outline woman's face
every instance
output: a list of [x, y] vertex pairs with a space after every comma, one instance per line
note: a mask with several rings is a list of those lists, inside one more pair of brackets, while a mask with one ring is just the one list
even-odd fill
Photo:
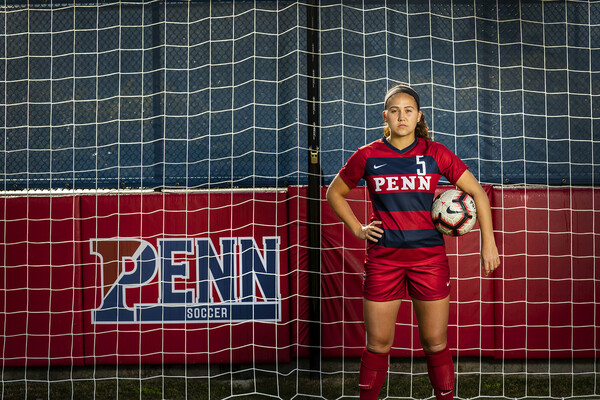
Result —
[[390, 129], [390, 139], [413, 135], [418, 121], [420, 120], [422, 113], [418, 109], [416, 101], [413, 97], [405, 93], [398, 93], [389, 98], [387, 108], [383, 113], [384, 120], [388, 125]]

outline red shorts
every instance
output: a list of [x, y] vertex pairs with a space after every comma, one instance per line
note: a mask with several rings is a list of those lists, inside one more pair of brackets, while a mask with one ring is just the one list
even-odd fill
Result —
[[412, 298], [429, 301], [442, 299], [448, 296], [450, 292], [450, 278], [448, 260], [437, 261], [427, 265], [402, 267], [385, 265], [365, 265], [365, 274], [363, 284], [363, 295], [367, 300], [376, 301], [390, 301], [405, 298], [407, 293]]

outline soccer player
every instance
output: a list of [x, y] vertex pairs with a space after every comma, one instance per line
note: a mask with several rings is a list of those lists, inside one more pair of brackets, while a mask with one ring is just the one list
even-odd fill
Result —
[[[360, 400], [376, 399], [385, 380], [389, 364], [389, 353], [393, 343], [397, 314], [403, 297], [410, 296], [417, 317], [420, 341], [426, 356], [429, 377], [437, 399], [452, 399], [454, 392], [454, 365], [447, 341], [450, 283], [448, 261], [442, 236], [435, 228], [429, 213], [438, 181], [443, 176], [474, 199], [481, 233], [481, 264], [486, 276], [499, 266], [500, 261], [492, 229], [491, 209], [487, 196], [464, 162], [443, 145], [430, 140], [425, 117], [420, 109], [420, 100], [417, 92], [408, 86], [399, 85], [390, 89], [385, 96], [383, 116], [385, 124], [384, 137], [358, 149], [334, 178], [327, 192], [327, 199], [331, 207], [356, 237], [369, 241], [365, 263], [365, 274], [363, 284], [363, 309], [367, 343], [362, 355], [359, 376]], [[373, 215], [369, 224], [363, 226], [354, 215], [345, 197], [358, 183], [360, 179], [365, 179], [373, 207]]]

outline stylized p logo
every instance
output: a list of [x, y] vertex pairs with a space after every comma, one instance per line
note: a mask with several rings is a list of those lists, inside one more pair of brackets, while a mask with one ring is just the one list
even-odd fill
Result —
[[[101, 283], [103, 299], [100, 307], [92, 312], [94, 322], [136, 321], [135, 311], [127, 307], [125, 303], [125, 288], [130, 287], [138, 287], [152, 280], [157, 271], [157, 253], [153, 246], [145, 240], [130, 238], [114, 238], [110, 239], [90, 239], [90, 253], [95, 255], [99, 258], [102, 274]], [[125, 264], [128, 260], [134, 263], [134, 269], [126, 273]]]

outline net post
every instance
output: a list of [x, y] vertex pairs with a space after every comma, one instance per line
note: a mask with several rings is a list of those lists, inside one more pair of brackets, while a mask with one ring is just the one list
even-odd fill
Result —
[[319, 150], [320, 140], [320, 134], [319, 125], [320, 121], [319, 108], [320, 95], [319, 90], [319, 51], [320, 47], [319, 38], [319, 0], [308, 1], [307, 12], [307, 23], [308, 27], [307, 42], [308, 55], [307, 60], [307, 92], [308, 100], [307, 104], [308, 136], [308, 194], [309, 250], [309, 284], [310, 306], [309, 340], [310, 344], [309, 359], [310, 377], [316, 379], [320, 379], [321, 365], [321, 315], [320, 311], [321, 293], [320, 265], [321, 261], [320, 203], [322, 179]]
[[[164, 171], [165, 165], [163, 157], [165, 144], [164, 107], [163, 103], [166, 99], [165, 91], [162, 90], [162, 74], [164, 74], [162, 56], [163, 49], [161, 35], [161, 17], [160, 8], [164, 6], [163, 2], [156, 2], [151, 3], [152, 33], [152, 43], [153, 47], [152, 54], [152, 94], [152, 111], [154, 117], [152, 123], [152, 133], [153, 137], [159, 144], [153, 146], [155, 164], [153, 168], [154, 178], [153, 187], [161, 188], [167, 185], [164, 179]], [[143, 172], [142, 174], [140, 187], [143, 183]]]

